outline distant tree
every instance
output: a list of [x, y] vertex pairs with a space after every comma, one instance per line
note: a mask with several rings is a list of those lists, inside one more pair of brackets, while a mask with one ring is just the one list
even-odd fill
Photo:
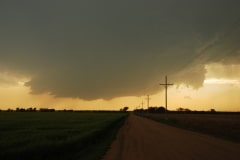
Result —
[[35, 112], [36, 110], [36, 108], [30, 107], [31, 108], [27, 108], [26, 111], [29, 112]]
[[125, 112], [130, 108], [127, 106], [126, 105], [123, 109], [124, 112], [125, 110]]
[[18, 111], [20, 112], [24, 112], [27, 111], [23, 108], [18, 108], [17, 112]]
[[186, 109], [185, 107], [184, 112], [191, 112], [191, 110], [187, 108]]
[[32, 112], [33, 109], [30, 107], [31, 108], [27, 108], [26, 111], [31, 112]]
[[210, 109], [211, 114], [212, 113], [215, 113], [217, 111], [214, 109]]
[[55, 109], [44, 108], [40, 108], [40, 110], [38, 111], [43, 112], [55, 112]]
[[166, 112], [166, 109], [165, 108], [161, 106], [162, 107], [158, 107], [157, 110], [158, 113], [162, 113]]
[[7, 108], [7, 112], [13, 112], [13, 110], [9, 108], [8, 110]]
[[178, 110], [176, 111], [181, 112], [191, 112], [191, 110], [187, 108], [180, 108], [182, 107], [176, 109]]
[[126, 106], [122, 108], [121, 107], [120, 111], [126, 112], [129, 108], [130, 107]]
[[156, 113], [157, 109], [157, 107], [149, 107], [148, 110], [149, 113]]
[[184, 108], [179, 107], [178, 109], [177, 107], [177, 111], [181, 111], [179, 112], [184, 111]]
[[158, 107], [154, 106], [156, 107], [149, 107], [146, 111], [150, 113], [164, 113], [166, 111], [164, 107], [160, 106], [162, 107]]
[[73, 112], [75, 110], [69, 109], [64, 109], [64, 112]]

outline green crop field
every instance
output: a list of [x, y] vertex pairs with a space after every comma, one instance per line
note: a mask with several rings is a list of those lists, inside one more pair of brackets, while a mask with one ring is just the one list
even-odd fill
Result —
[[41, 160], [46, 159], [82, 159], [80, 160], [100, 159], [106, 151], [114, 138], [118, 130], [123, 123], [127, 115], [126, 113], [102, 112], [0, 112], [0, 159], [16, 159], [20, 160], [25, 159]]

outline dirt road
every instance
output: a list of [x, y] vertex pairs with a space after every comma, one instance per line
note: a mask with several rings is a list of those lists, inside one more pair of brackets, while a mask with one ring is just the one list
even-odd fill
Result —
[[171, 160], [179, 160], [177, 159], [192, 160], [240, 160], [240, 144], [235, 143], [209, 136], [194, 132], [188, 131], [181, 129], [162, 124], [154, 121], [131, 114], [126, 121], [124, 126], [120, 130], [118, 134], [117, 138], [113, 143], [104, 158], [104, 160]]

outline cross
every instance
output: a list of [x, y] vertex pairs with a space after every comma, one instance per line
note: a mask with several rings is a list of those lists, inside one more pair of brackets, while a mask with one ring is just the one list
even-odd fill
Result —
[[169, 85], [173, 85], [174, 84], [169, 84], [167, 81], [167, 76], [165, 76], [165, 84], [159, 84], [165, 86], [165, 102], [166, 112], [167, 110], [167, 90]]
[[142, 104], [142, 110], [143, 108], [144, 102], [142, 100], [141, 106]]
[[147, 106], [149, 110], [149, 103], [150, 99], [151, 99], [149, 95], [148, 94], [146, 100], [147, 98]]

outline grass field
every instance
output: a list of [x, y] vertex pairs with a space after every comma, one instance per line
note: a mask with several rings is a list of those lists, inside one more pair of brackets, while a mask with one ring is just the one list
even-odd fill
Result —
[[160, 122], [177, 127], [194, 131], [200, 132], [206, 134], [212, 135], [218, 137], [240, 143], [240, 114], [233, 114], [235, 113], [227, 114], [196, 114], [173, 113], [157, 114], [143, 113], [141, 114], [140, 115]]
[[126, 113], [99, 112], [0, 112], [0, 159], [34, 159], [38, 160], [49, 159], [74, 159], [89, 160], [100, 159], [106, 151], [114, 138], [119, 128], [123, 123], [127, 115]]

